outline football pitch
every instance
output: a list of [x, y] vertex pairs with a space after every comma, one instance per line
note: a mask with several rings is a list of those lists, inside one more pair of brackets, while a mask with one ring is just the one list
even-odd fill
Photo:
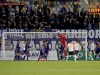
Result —
[[78, 62], [72, 61], [39, 61], [41, 62], [33, 61], [0, 61], [0, 75], [100, 75], [100, 61], [76, 61]]

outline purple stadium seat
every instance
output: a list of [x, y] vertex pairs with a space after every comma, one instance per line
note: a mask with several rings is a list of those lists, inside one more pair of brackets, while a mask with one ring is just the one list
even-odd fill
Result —
[[34, 5], [36, 5], [40, 3], [38, 1], [34, 1]]
[[33, 1], [31, 0], [30, 3], [31, 6], [33, 3]]
[[50, 7], [53, 8], [54, 6], [54, 4], [50, 4]]
[[81, 8], [81, 5], [78, 4], [77, 7], [80, 8]]
[[66, 1], [62, 0], [60, 2], [60, 4], [65, 4], [65, 2]]
[[80, 0], [76, 0], [79, 2], [80, 2]]

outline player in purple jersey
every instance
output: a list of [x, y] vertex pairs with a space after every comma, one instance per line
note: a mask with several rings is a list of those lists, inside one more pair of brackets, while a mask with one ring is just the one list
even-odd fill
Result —
[[20, 58], [20, 40], [18, 40], [16, 46], [15, 55], [14, 60], [18, 60], [19, 62]]
[[45, 53], [45, 60], [47, 60], [47, 58], [49, 51], [49, 45], [47, 40], [44, 42], [46, 42]]
[[64, 52], [64, 47], [61, 41], [59, 41], [58, 48], [61, 60], [63, 60], [64, 56], [63, 54]]
[[30, 40], [27, 39], [26, 42], [25, 51], [26, 49], [27, 61], [30, 60], [28, 59], [29, 55], [29, 48], [31, 48], [30, 44]]
[[98, 39], [96, 42], [96, 47], [95, 56], [95, 60], [97, 56], [98, 55], [100, 59], [100, 41]]
[[45, 53], [46, 41], [43, 41], [43, 44], [40, 49], [40, 55], [38, 61], [43, 59], [41, 58], [44, 58], [45, 54]]

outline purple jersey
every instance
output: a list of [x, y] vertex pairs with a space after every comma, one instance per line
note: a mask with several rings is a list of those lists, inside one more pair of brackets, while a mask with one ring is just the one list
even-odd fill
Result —
[[[40, 52], [41, 57], [43, 54], [44, 56], [44, 53], [41, 47]], [[45, 48], [45, 45], [44, 44], [41, 46]]]
[[49, 44], [47, 42], [47, 47], [46, 47], [49, 51]]
[[65, 50], [64, 49], [64, 46], [61, 44], [59, 44], [58, 47], [60, 50], [61, 51]]
[[16, 49], [19, 50], [20, 48], [19, 43], [16, 44]]
[[32, 48], [28, 45], [31, 43], [27, 42], [25, 48], [25, 50], [29, 50], [27, 49]]
[[98, 42], [96, 43], [97, 47], [97, 50], [100, 50], [100, 42]]
[[45, 47], [45, 53], [48, 54], [49, 48], [49, 44], [47, 42], [47, 45]]
[[[43, 43], [42, 48], [43, 46], [45, 50], [45, 45]], [[42, 49], [41, 47], [41, 51], [44, 51]]]
[[15, 52], [20, 53], [20, 47], [19, 43], [16, 44], [16, 48]]

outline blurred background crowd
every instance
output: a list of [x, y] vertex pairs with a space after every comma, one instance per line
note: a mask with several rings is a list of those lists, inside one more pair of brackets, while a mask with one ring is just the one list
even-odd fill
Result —
[[0, 29], [16, 28], [17, 29], [100, 29], [100, 16], [98, 13], [97, 15], [93, 14], [89, 14], [88, 9], [88, 4], [100, 4], [100, 3], [95, 1], [96, 3], [93, 2], [93, 0], [92, 1], [80, 0], [1, 0], [0, 3], [9, 2], [21, 2], [25, 5], [10, 5], [6, 6], [0, 5]]

